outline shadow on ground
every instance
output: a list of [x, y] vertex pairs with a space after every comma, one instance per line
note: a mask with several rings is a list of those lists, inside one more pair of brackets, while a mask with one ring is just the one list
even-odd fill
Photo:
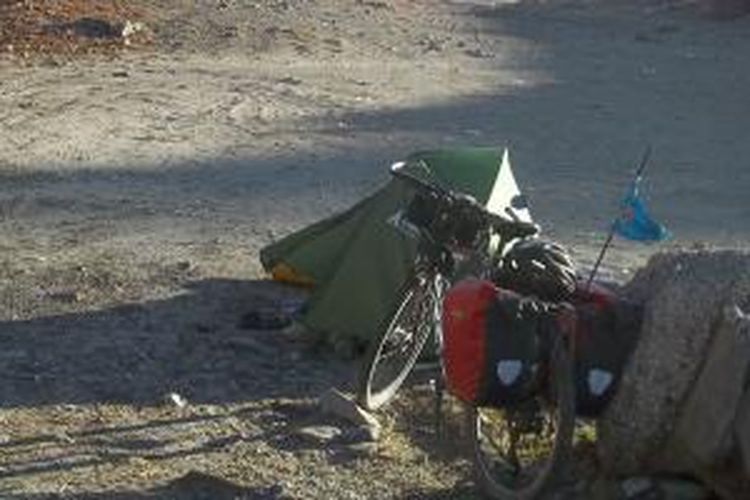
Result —
[[[157, 487], [144, 491], [118, 491], [75, 495], [75, 499], [88, 500], [131, 500], [161, 498], [176, 498], [190, 500], [278, 500], [292, 498], [287, 495], [283, 495], [282, 490], [274, 486], [266, 487], [244, 487], [222, 478], [198, 472], [190, 472], [162, 486]], [[64, 494], [40, 494], [38, 495], [30, 495], [3, 497], [9, 499], [50, 500], [72, 498]]]
[[[244, 487], [222, 478], [198, 472], [190, 472], [185, 475], [172, 481], [168, 484], [145, 491], [135, 491], [95, 493], [76, 495], [76, 499], [87, 500], [131, 500], [161, 498], [178, 498], [186, 500], [278, 500], [294, 498], [284, 494], [282, 489], [274, 486], [266, 487]], [[478, 498], [476, 490], [471, 484], [465, 484], [448, 490], [426, 493], [419, 491], [408, 493], [402, 498], [412, 500], [440, 500], [457, 499], [472, 500]], [[40, 494], [20, 497], [5, 497], [10, 500], [16, 498], [30, 500], [51, 500], [69, 498], [69, 496]]]
[[[749, 118], [743, 106], [750, 76], [744, 57], [747, 40], [743, 24], [717, 25], [670, 15], [604, 25], [584, 11], [527, 10], [522, 3], [514, 8], [470, 8], [465, 17], [487, 44], [487, 65], [519, 72], [516, 82], [499, 77], [496, 91], [427, 105], [345, 113], [330, 120], [297, 123], [287, 133], [305, 132], [304, 138], [325, 143], [327, 151], [281, 152], [278, 157], [226, 158], [150, 169], [126, 167], [64, 173], [3, 173], [0, 189], [0, 231], [43, 250], [81, 246], [134, 235], [193, 241], [224, 235], [258, 246], [353, 202], [386, 179], [386, 164], [416, 149], [461, 143], [510, 145], [519, 182], [529, 190], [537, 219], [566, 242], [579, 233], [601, 233], [646, 142], [655, 148], [648, 187], [654, 210], [681, 240], [738, 241], [746, 243], [750, 206], [746, 201], [750, 144], [744, 138]], [[269, 398], [310, 398], [352, 376], [351, 365], [313, 354], [279, 331], [244, 330], [238, 325], [249, 304], [277, 294], [269, 283], [206, 278], [190, 284], [180, 295], [108, 308], [0, 323], [0, 406], [8, 410], [59, 405], [125, 404], [140, 407], [161, 404], [173, 392], [196, 404], [248, 403]], [[80, 436], [38, 436], [2, 444], [0, 450], [78, 439], [105, 439], [109, 450], [137, 449], [137, 455], [160, 457], [208, 453], [239, 441], [266, 440], [279, 430], [223, 433], [176, 449], [159, 440], [159, 427], [189, 426], [242, 417], [230, 411], [219, 415], [176, 417], [113, 429], [95, 428]], [[249, 489], [199, 476], [144, 492], [93, 494], [77, 498], [278, 498], [274, 488]], [[101, 459], [80, 452], [73, 462], [19, 462], [13, 472], [31, 474], [43, 467], [82, 467]], [[296, 419], [293, 408], [271, 408], [270, 425]], [[503, 43], [511, 38], [525, 42], [513, 61], [503, 58]], [[468, 492], [461, 487], [433, 498], [456, 498]], [[428, 449], [432, 441], [415, 433], [413, 442]], [[295, 443], [279, 442], [277, 449], [297, 451]], [[138, 437], [139, 430], [148, 430], [149, 441]], [[39, 227], [51, 232], [40, 239]], [[344, 133], [337, 122], [349, 124]]]
[[174, 392], [197, 404], [239, 402], [278, 397], [297, 397], [314, 396], [340, 379], [350, 369], [346, 363], [337, 362], [324, 350], [311, 354], [309, 345], [296, 334], [288, 334], [283, 330], [251, 330], [241, 324], [243, 315], [260, 307], [273, 308], [284, 302], [299, 306], [303, 300], [301, 293], [271, 282], [218, 279], [206, 279], [188, 284], [184, 292], [171, 298], [124, 305], [112, 308], [0, 323], [1, 354], [0, 375], [4, 381], [0, 390], [0, 404], [4, 407], [29, 407], [58, 404], [120, 403], [139, 405], [161, 404], [167, 394]]

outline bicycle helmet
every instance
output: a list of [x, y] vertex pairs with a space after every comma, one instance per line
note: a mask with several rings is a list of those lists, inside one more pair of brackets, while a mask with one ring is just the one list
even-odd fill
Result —
[[575, 267], [568, 253], [563, 247], [556, 243], [535, 238], [518, 241], [508, 250], [502, 260], [501, 267], [494, 272], [493, 280], [497, 285], [525, 295], [532, 295], [547, 301], [562, 301], [570, 298], [576, 288], [576, 272]]

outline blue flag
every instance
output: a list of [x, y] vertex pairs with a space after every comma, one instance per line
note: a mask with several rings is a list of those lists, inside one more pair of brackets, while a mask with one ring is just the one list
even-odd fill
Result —
[[668, 238], [670, 234], [664, 226], [653, 219], [649, 214], [645, 205], [639, 194], [638, 185], [641, 179], [639, 175], [633, 184], [630, 191], [621, 204], [621, 214], [615, 222], [613, 228], [615, 233], [627, 239], [644, 242], [649, 242], [660, 241]]

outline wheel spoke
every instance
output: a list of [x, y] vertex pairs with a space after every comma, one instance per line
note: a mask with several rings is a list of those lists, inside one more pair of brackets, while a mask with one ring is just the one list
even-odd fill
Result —
[[478, 478], [485, 491], [493, 498], [504, 500], [530, 500], [538, 498], [554, 481], [571, 450], [573, 435], [575, 412], [572, 370], [567, 354], [563, 352], [554, 356], [566, 356], [560, 359], [554, 358], [550, 364], [550, 377], [555, 386], [553, 401], [540, 398], [508, 411], [494, 408], [473, 408], [470, 414], [474, 436], [473, 456]]
[[405, 292], [401, 301], [384, 333], [371, 345], [361, 376], [358, 397], [360, 404], [369, 409], [374, 409], [384, 404], [392, 398], [411, 370], [432, 330], [435, 321], [433, 317], [434, 301], [429, 288], [434, 280], [424, 276], [416, 278]]

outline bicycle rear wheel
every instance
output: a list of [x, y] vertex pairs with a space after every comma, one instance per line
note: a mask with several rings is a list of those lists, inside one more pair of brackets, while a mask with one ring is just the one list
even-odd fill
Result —
[[382, 334], [372, 341], [365, 355], [359, 378], [357, 397], [358, 403], [367, 410], [377, 409], [392, 399], [412, 369], [439, 319], [436, 307], [435, 294], [432, 289], [435, 277], [428, 273], [417, 274], [407, 285]]
[[533, 500], [550, 489], [559, 478], [561, 470], [571, 455], [575, 417], [575, 404], [572, 361], [561, 338], [554, 339], [550, 364], [549, 382], [545, 397], [540, 396], [517, 408], [510, 409], [474, 407], [468, 412], [468, 422], [472, 445], [472, 457], [479, 486], [492, 498], [503, 500]]

